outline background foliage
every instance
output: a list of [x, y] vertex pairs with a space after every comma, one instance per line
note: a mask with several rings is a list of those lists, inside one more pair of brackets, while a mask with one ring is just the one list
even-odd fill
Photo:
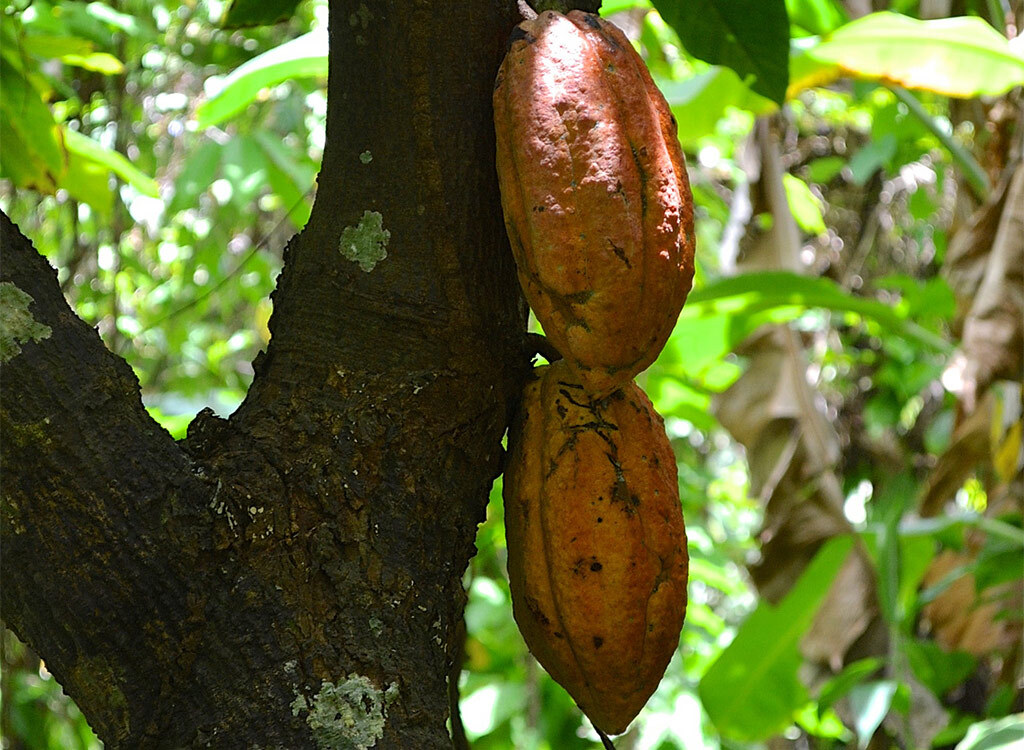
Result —
[[[679, 120], [697, 205], [698, 279], [675, 332], [659, 361], [638, 379], [665, 418], [676, 451], [691, 559], [690, 605], [679, 649], [657, 693], [618, 748], [889, 747], [995, 748], [1024, 741], [1021, 662], [1022, 588], [1021, 313], [1024, 221], [1021, 8], [999, 1], [873, 3], [802, 0], [747, 2], [605, 0], [603, 10], [635, 40]], [[35, 0], [6, 6], [0, 30], [0, 204], [55, 266], [70, 303], [136, 371], [149, 409], [176, 437], [204, 405], [228, 415], [245, 394], [255, 353], [266, 343], [269, 300], [285, 240], [307, 220], [324, 139], [326, 43], [324, 2], [123, 1], [116, 3]], [[469, 597], [460, 711], [463, 731], [474, 748], [592, 748], [599, 740], [568, 697], [529, 656], [511, 618], [498, 480], [466, 579]], [[3, 632], [2, 743], [11, 748], [97, 748], [86, 721], [32, 653], [8, 631]]]

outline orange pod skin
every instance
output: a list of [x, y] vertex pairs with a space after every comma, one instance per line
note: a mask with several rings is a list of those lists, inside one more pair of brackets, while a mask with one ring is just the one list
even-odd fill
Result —
[[591, 400], [564, 361], [535, 370], [537, 377], [525, 389], [520, 411], [511, 433], [503, 490], [509, 573], [514, 617], [531, 652], [558, 683], [563, 686], [598, 728], [611, 735], [623, 732], [654, 692], [677, 646], [685, 612], [688, 562], [675, 459], [661, 420], [640, 388], [632, 383], [602, 401]]
[[493, 99], [497, 141], [496, 160], [506, 225], [524, 294], [545, 331], [591, 394], [601, 397], [624, 385], [653, 362], [665, 344], [690, 289], [694, 270], [693, 203], [675, 121], [643, 62], [619, 28], [595, 15], [575, 10], [566, 15], [548, 11], [518, 25], [496, 81]]

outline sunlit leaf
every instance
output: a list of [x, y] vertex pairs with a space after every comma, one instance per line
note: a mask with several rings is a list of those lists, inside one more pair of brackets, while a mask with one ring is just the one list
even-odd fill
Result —
[[327, 76], [327, 30], [319, 30], [304, 35], [257, 56], [238, 67], [222, 81], [216, 93], [198, 107], [197, 120], [201, 129], [217, 124], [241, 111], [257, 98], [263, 89], [297, 77]]
[[692, 77], [678, 81], [658, 81], [658, 85], [668, 102], [677, 121], [679, 140], [685, 145], [694, 144], [700, 138], [714, 132], [716, 124], [726, 113], [729, 106], [747, 110], [757, 115], [766, 114], [777, 109], [777, 105], [769, 99], [758, 94], [745, 84], [731, 68], [717, 66]]
[[733, 68], [743, 81], [752, 76], [752, 90], [781, 105], [785, 98], [789, 74], [789, 24], [784, 0], [652, 0], [653, 4], [667, 23], [675, 29], [687, 51], [696, 57], [712, 64]]
[[131, 36], [136, 36], [140, 32], [141, 27], [136, 17], [127, 13], [123, 13], [102, 2], [91, 2], [86, 5], [86, 11], [88, 15]]
[[798, 225], [804, 232], [815, 235], [824, 233], [826, 229], [819, 199], [812, 192], [806, 183], [793, 175], [786, 173], [782, 177], [789, 207]]
[[955, 750], [996, 750], [1000, 748], [1008, 748], [1020, 746], [1024, 741], [1024, 713], [1018, 713], [1004, 718], [981, 721], [974, 724], [969, 728], [962, 741], [957, 745]]
[[112, 171], [123, 180], [144, 195], [155, 198], [159, 198], [159, 188], [156, 182], [138, 169], [122, 154], [104, 147], [96, 141], [80, 133], [69, 128], [62, 128], [66, 147], [71, 152], [102, 165]]
[[66, 64], [97, 72], [106, 75], [114, 75], [124, 72], [124, 66], [115, 56], [104, 52], [94, 52], [86, 55], [68, 54], [61, 57], [61, 61]]
[[650, 0], [604, 0], [601, 4], [600, 13], [606, 16], [635, 8], [652, 8]]
[[1010, 47], [1006, 39], [980, 17], [962, 17], [922, 21], [892, 12], [879, 12], [852, 21], [795, 56], [791, 69], [790, 96], [809, 86], [823, 85], [843, 75], [898, 84], [908, 88], [926, 90], [953, 97], [972, 97], [982, 95], [999, 95], [1016, 86], [1024, 84], [1024, 58]]
[[811, 34], [824, 34], [836, 29], [848, 20], [848, 15], [842, 5], [836, 0], [787, 0], [786, 7], [791, 24]]
[[895, 681], [885, 680], [855, 686], [849, 693], [850, 709], [854, 717], [854, 723], [858, 738], [858, 748], [864, 750], [874, 733], [885, 717], [889, 710], [897, 691], [898, 685]]
[[765, 739], [784, 729], [793, 722], [795, 713], [807, 702], [807, 692], [797, 675], [801, 661], [798, 645], [852, 548], [853, 540], [849, 537], [836, 537], [824, 545], [782, 601], [775, 607], [763, 600], [741, 627], [735, 638], [704, 675], [699, 686], [700, 697], [712, 721], [724, 735], [750, 741]]

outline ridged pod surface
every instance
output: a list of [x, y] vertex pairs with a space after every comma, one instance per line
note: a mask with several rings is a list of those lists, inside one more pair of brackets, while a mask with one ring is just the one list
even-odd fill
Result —
[[618, 28], [593, 14], [573, 11], [566, 15], [548, 11], [518, 25], [495, 83], [494, 103], [497, 144], [496, 160], [505, 219], [524, 294], [546, 333], [593, 395], [607, 395], [654, 362], [671, 332], [692, 283], [694, 246], [692, 198], [674, 119], [641, 58]]
[[685, 532], [678, 494], [676, 463], [661, 420], [642, 391], [632, 383], [603, 400], [591, 401], [564, 361], [536, 370], [537, 377], [526, 387], [520, 411], [510, 436], [503, 490], [509, 573], [514, 616], [528, 647], [552, 677], [563, 686], [598, 728], [609, 734], [623, 733], [656, 688], [678, 643], [686, 607], [687, 557]]

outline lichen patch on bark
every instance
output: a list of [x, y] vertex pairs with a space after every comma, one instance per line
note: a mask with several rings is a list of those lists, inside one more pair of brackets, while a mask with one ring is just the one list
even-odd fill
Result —
[[294, 716], [304, 713], [318, 750], [367, 750], [376, 746], [377, 740], [383, 737], [388, 705], [397, 697], [398, 689], [397, 683], [392, 683], [384, 690], [377, 688], [367, 677], [351, 672], [345, 681], [338, 684], [322, 681], [320, 691], [310, 699], [299, 693], [291, 705]]
[[1, 282], [0, 287], [0, 362], [7, 362], [22, 352], [20, 344], [30, 341], [38, 342], [50, 337], [52, 332], [50, 327], [36, 321], [27, 309], [34, 299], [11, 282]]
[[390, 231], [384, 229], [382, 215], [378, 212], [365, 210], [357, 227], [346, 227], [342, 232], [339, 245], [340, 252], [347, 259], [357, 263], [364, 272], [371, 272], [376, 264], [387, 257], [386, 249], [390, 238]]

